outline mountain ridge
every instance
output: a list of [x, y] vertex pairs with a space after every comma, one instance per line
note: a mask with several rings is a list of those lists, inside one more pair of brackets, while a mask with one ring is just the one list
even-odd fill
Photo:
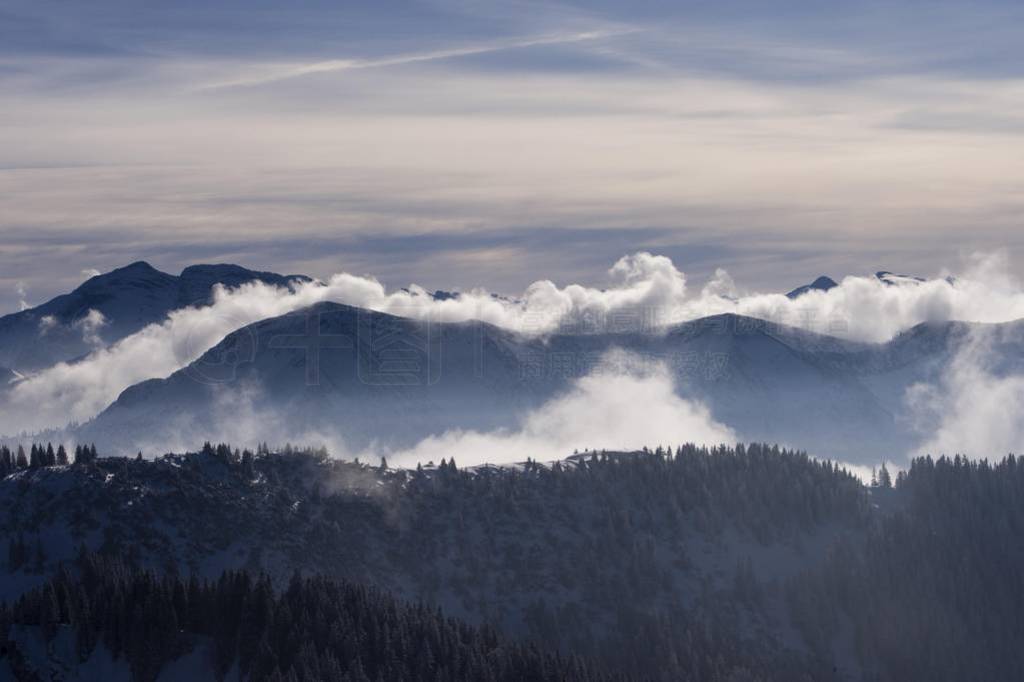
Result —
[[935, 343], [898, 355], [894, 345], [855, 342], [729, 313], [675, 325], [663, 334], [555, 334], [536, 339], [480, 322], [444, 323], [418, 321], [336, 303], [324, 302], [279, 317], [262, 320], [232, 333], [193, 363], [164, 379], [154, 379], [129, 388], [78, 433], [81, 438], [135, 449], [143, 436], [192, 434], [192, 440], [218, 439], [226, 425], [271, 418], [302, 433], [325, 433], [324, 428], [335, 429], [353, 446], [380, 444], [404, 447], [449, 430], [497, 431], [516, 427], [518, 418], [569, 392], [574, 381], [592, 372], [603, 354], [619, 349], [661, 364], [669, 372], [680, 396], [707, 404], [713, 417], [746, 439], [802, 443], [815, 454], [830, 457], [852, 456], [869, 445], [883, 453], [910, 446], [911, 435], [897, 424], [896, 406], [872, 386], [876, 379], [918, 380], [949, 354], [947, 344]]
[[178, 277], [158, 270], [145, 261], [138, 261], [106, 273], [91, 277], [69, 293], [58, 296], [38, 306], [0, 317], [0, 364], [22, 372], [37, 371], [61, 361], [71, 361], [95, 350], [97, 346], [113, 343], [151, 324], [161, 322], [172, 310], [193, 305], [204, 306], [210, 304], [213, 286], [219, 284], [234, 288], [248, 281], [261, 281], [267, 284], [284, 287], [295, 281], [311, 281], [303, 275], [287, 275], [249, 270], [237, 265], [213, 264], [188, 266]]
[[830, 277], [822, 275], [809, 284], [800, 286], [792, 290], [786, 294], [787, 298], [794, 299], [798, 298], [803, 295], [812, 291], [827, 291], [840, 285]]

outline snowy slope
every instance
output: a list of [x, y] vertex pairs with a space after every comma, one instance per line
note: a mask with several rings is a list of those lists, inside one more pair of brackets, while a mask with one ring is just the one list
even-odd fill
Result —
[[950, 359], [955, 339], [947, 325], [923, 326], [886, 344], [856, 343], [734, 315], [721, 315], [678, 325], [664, 334], [557, 335], [542, 339], [528, 338], [481, 323], [445, 324], [420, 322], [329, 303], [251, 325], [232, 334], [192, 365], [163, 380], [148, 381], [126, 390], [117, 401], [77, 435], [129, 453], [144, 445], [149, 451], [193, 446], [205, 439], [246, 442], [246, 433], [273, 422], [278, 434], [339, 434], [356, 449], [372, 443], [402, 447], [450, 429], [489, 430], [514, 426], [521, 415], [568, 389], [573, 380], [588, 373], [607, 350], [623, 349], [666, 365], [674, 375], [679, 394], [707, 403], [714, 417], [746, 439], [782, 442], [824, 456], [868, 463], [906, 451], [914, 436], [898, 418], [903, 392], [909, 384], [933, 375]]
[[784, 443], [823, 456], [855, 461], [874, 458], [879, 450], [901, 448], [907, 440], [898, 430], [893, 413], [883, 406], [857, 373], [859, 366], [879, 350], [875, 345], [851, 342], [735, 315], [721, 315], [678, 326], [668, 336], [669, 343], [697, 361], [697, 367], [678, 379], [682, 394], [707, 402], [715, 418], [737, 430], [744, 438]]
[[232, 287], [255, 279], [282, 287], [297, 277], [252, 271], [233, 265], [199, 265], [186, 268], [179, 277], [161, 272], [144, 262], [138, 262], [89, 279], [72, 292], [53, 299], [43, 305], [0, 318], [0, 364], [25, 373], [77, 358], [102, 345], [110, 344], [150, 324], [162, 321], [171, 310], [191, 305], [204, 305], [209, 302], [213, 285], [219, 283]]
[[127, 389], [112, 406], [84, 428], [81, 437], [128, 447], [143, 438], [150, 443], [178, 444], [183, 428], [202, 440], [215, 437], [223, 429], [240, 427], [242, 420], [271, 411], [280, 417], [282, 434], [342, 425], [345, 437], [354, 445], [364, 445], [376, 439], [407, 445], [426, 435], [452, 427], [488, 429], [502, 425], [518, 411], [538, 404], [566, 385], [563, 377], [526, 376], [523, 369], [532, 355], [544, 353], [545, 345], [486, 324], [431, 324], [331, 303], [322, 304], [249, 326], [231, 334], [192, 365], [163, 380], [148, 381]]

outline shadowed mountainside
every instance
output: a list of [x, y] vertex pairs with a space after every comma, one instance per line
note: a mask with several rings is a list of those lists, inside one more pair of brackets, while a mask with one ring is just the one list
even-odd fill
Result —
[[214, 285], [220, 284], [233, 288], [250, 281], [261, 281], [271, 285], [285, 287], [291, 281], [308, 279], [301, 276], [284, 276], [273, 273], [252, 271], [235, 265], [198, 265], [187, 267], [178, 277], [161, 272], [144, 262], [138, 262], [89, 279], [72, 292], [57, 297], [37, 307], [0, 317], [0, 364], [24, 372], [39, 370], [61, 361], [72, 361], [101, 346], [111, 344], [151, 324], [162, 322], [171, 311], [188, 306], [202, 306], [210, 303]]
[[623, 349], [650, 364], [661, 363], [672, 376], [679, 394], [706, 404], [714, 418], [746, 438], [800, 444], [816, 455], [858, 461], [871, 452], [871, 463], [907, 452], [916, 435], [897, 418], [906, 386], [935, 376], [953, 355], [959, 336], [956, 325], [922, 325], [886, 344], [857, 343], [735, 315], [720, 315], [678, 325], [660, 334], [556, 334], [545, 338], [528, 337], [482, 323], [439, 323], [413, 320], [332, 303], [323, 303], [276, 318], [265, 320], [236, 331], [192, 364], [165, 379], [148, 381], [127, 389], [110, 407], [78, 432], [79, 439], [115, 448], [172, 449], [199, 440], [244, 439], [273, 423], [279, 434], [334, 434], [355, 450], [373, 443], [386, 448], [410, 446], [426, 437], [453, 429], [488, 430], [514, 428], [522, 416], [571, 389], [574, 380], [593, 372], [606, 352]]

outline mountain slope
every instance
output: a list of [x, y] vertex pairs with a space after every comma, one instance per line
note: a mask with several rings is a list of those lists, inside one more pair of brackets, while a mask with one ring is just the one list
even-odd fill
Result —
[[681, 394], [707, 403], [715, 419], [737, 430], [742, 437], [794, 445], [800, 443], [814, 454], [857, 462], [869, 452], [898, 450], [908, 445], [907, 435], [900, 431], [893, 412], [883, 406], [858, 373], [860, 367], [882, 349], [878, 346], [842, 340], [737, 315], [720, 315], [680, 325], [668, 333], [666, 346], [697, 364], [677, 379]]
[[235, 331], [193, 364], [166, 379], [149, 381], [127, 389], [110, 407], [79, 431], [78, 438], [130, 451], [185, 448], [197, 442], [226, 439], [249, 443], [272, 437], [317, 441], [328, 435], [358, 450], [370, 444], [402, 448], [450, 429], [490, 430], [515, 427], [522, 415], [570, 389], [574, 380], [591, 372], [608, 350], [621, 349], [664, 364], [672, 374], [679, 394], [707, 404], [714, 418], [735, 430], [742, 438], [799, 444], [817, 455], [871, 463], [907, 450], [913, 435], [897, 419], [899, 388], [922, 378], [949, 357], [949, 344], [925, 329], [914, 353], [901, 351], [906, 339], [884, 344], [855, 343], [735, 315], [721, 315], [679, 325], [662, 334], [556, 335], [542, 339], [526, 337], [481, 323], [425, 323], [328, 302]]
[[[577, 660], [565, 660], [531, 647], [500, 639], [490, 630], [470, 627], [423, 606], [403, 603], [380, 591], [344, 581], [295, 577], [284, 592], [275, 592], [267, 576], [248, 572], [226, 572], [211, 582], [157, 575], [94, 555], [83, 555], [74, 562], [75, 578], [67, 570], [17, 602], [6, 616], [0, 605], [0, 628], [13, 621], [9, 630], [0, 633], [0, 679], [75, 680], [189, 682], [235, 678], [256, 681], [295, 680], [410, 682], [467, 682], [471, 680], [559, 682], [611, 682], [614, 677], [593, 672]], [[144, 609], [144, 622], [137, 620], [140, 603]]]
[[304, 278], [252, 271], [233, 265], [200, 265], [187, 268], [178, 277], [161, 272], [144, 262], [138, 262], [89, 279], [71, 293], [59, 296], [40, 306], [0, 318], [0, 364], [24, 372], [41, 369], [60, 361], [69, 361], [84, 355], [97, 347], [115, 342], [150, 324], [162, 321], [170, 311], [187, 306], [209, 304], [213, 285], [220, 283], [231, 288], [255, 279], [276, 286], [287, 286], [288, 282]]
[[323, 303], [276, 318], [262, 321], [232, 333], [194, 363], [164, 380], [151, 380], [129, 388], [110, 407], [82, 430], [82, 437], [126, 446], [138, 443], [140, 438], [160, 449], [180, 443], [183, 429], [193, 438], [214, 439], [224, 428], [245, 430], [245, 419], [263, 422], [271, 415], [280, 423], [281, 433], [323, 433], [338, 425], [347, 443], [360, 447], [377, 440], [405, 446], [426, 435], [452, 427], [488, 429], [502, 425], [515, 412], [540, 403], [565, 384], [561, 378], [523, 376], [522, 370], [530, 354], [543, 352], [544, 344], [485, 324], [430, 324], [333, 303]]

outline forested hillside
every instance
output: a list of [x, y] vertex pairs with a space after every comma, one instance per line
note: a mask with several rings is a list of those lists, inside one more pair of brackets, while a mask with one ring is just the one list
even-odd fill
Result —
[[826, 649], [842, 637], [851, 639], [869, 680], [1024, 680], [1024, 571], [1024, 464], [1012, 455], [995, 464], [959, 458], [917, 459], [907, 473], [898, 477], [895, 490], [875, 490], [883, 505], [897, 505], [897, 512], [880, 515], [863, 542], [838, 542], [823, 565], [806, 573], [790, 585], [791, 599], [805, 638], [817, 650]]
[[969, 670], [983, 670], [988, 680], [1019, 680], [1024, 658], [1013, 644], [1024, 637], [1020, 608], [1024, 476], [1013, 457], [995, 466], [958, 459], [920, 460], [893, 482], [883, 471], [876, 486], [866, 486], [837, 466], [773, 447], [754, 445], [731, 448], [659, 448], [637, 453], [586, 452], [555, 464], [461, 470], [452, 460], [410, 471], [328, 459], [325, 453], [297, 450], [240, 452], [223, 445], [151, 461], [83, 456], [79, 464], [19, 468], [0, 484], [0, 503], [19, 512], [4, 520], [8, 600], [45, 580], [61, 561], [73, 561], [80, 546], [152, 569], [213, 579], [226, 568], [268, 573], [275, 588], [285, 590], [295, 569], [369, 585], [440, 607], [444, 614], [568, 655], [579, 655], [606, 671], [667, 680], [961, 680]]
[[319, 577], [303, 578], [295, 573], [285, 589], [276, 592], [268, 576], [228, 571], [213, 582], [154, 574], [85, 553], [53, 579], [20, 598], [10, 609], [0, 606], [0, 639], [9, 671], [20, 679], [43, 679], [46, 672], [31, 655], [33, 637], [52, 650], [59, 631], [67, 630], [74, 643], [70, 659], [59, 661], [64, 671], [87, 675], [99, 653], [124, 664], [133, 681], [154, 681], [173, 664], [205, 644], [198, 665], [209, 677], [231, 676], [246, 680], [275, 682], [470, 681], [600, 682], [613, 677], [594, 672], [574, 658], [565, 659], [530, 647], [504, 641], [489, 628], [477, 629], [447, 618], [429, 606], [404, 604], [375, 589]]

